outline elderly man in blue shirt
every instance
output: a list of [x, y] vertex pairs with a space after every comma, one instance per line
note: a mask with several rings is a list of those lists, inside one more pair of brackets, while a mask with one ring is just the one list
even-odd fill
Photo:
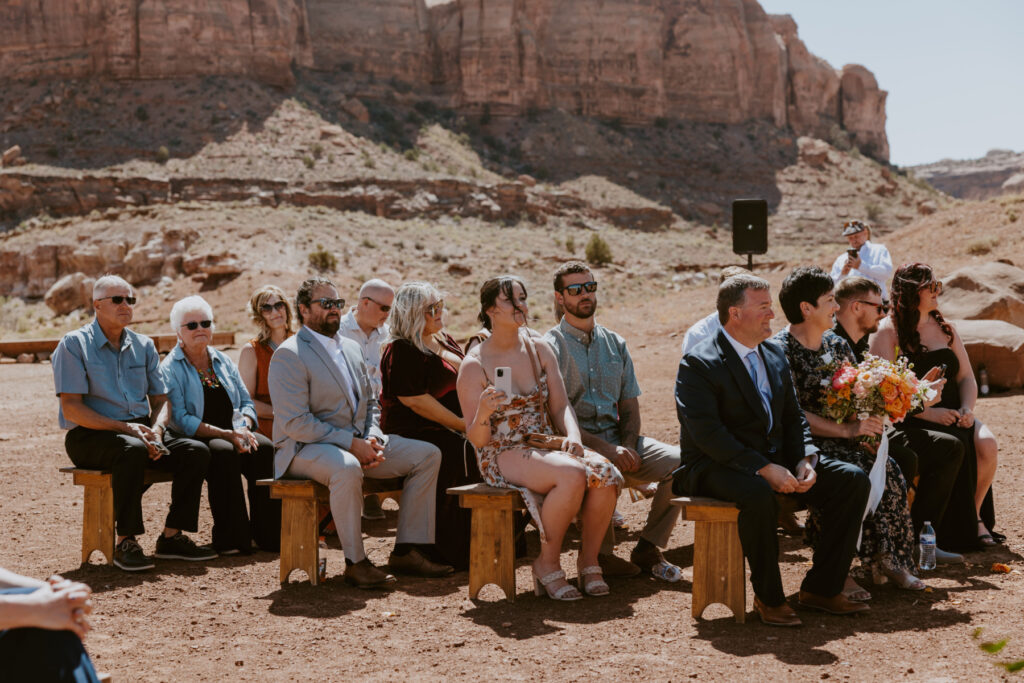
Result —
[[672, 583], [681, 579], [680, 568], [666, 561], [659, 548], [666, 546], [679, 514], [679, 508], [671, 505], [671, 473], [680, 466], [680, 449], [640, 435], [641, 423], [638, 398], [640, 391], [625, 340], [619, 335], [596, 323], [594, 317], [597, 307], [597, 284], [588, 266], [578, 261], [564, 263], [554, 274], [555, 299], [565, 313], [560, 323], [545, 334], [544, 338], [555, 351], [568, 395], [579, 422], [584, 445], [606, 457], [621, 471], [628, 485], [658, 483], [644, 528], [628, 562], [614, 555], [614, 529], [609, 527], [598, 558], [606, 576], [630, 576], [643, 570]]
[[94, 321], [64, 336], [51, 358], [56, 392], [60, 399], [59, 424], [66, 432], [65, 449], [76, 467], [111, 471], [116, 537], [113, 563], [124, 571], [141, 571], [155, 566], [135, 538], [144, 532], [141, 499], [145, 490], [144, 475], [146, 467], [173, 472], [171, 503], [162, 535], [157, 539], [155, 556], [164, 559], [207, 560], [217, 556], [209, 547], [198, 546], [181, 531], [197, 532], [200, 497], [209, 459], [208, 452], [185, 445], [169, 449], [162, 441], [169, 414], [166, 388], [159, 372], [159, 356], [152, 339], [129, 330], [136, 298], [131, 285], [120, 277], [110, 275], [99, 278], [93, 288]]

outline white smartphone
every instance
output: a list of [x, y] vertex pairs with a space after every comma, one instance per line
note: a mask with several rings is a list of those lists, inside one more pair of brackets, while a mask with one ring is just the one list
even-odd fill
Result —
[[504, 392], [506, 397], [504, 401], [507, 404], [510, 400], [512, 394], [511, 383], [511, 367], [502, 366], [495, 368], [495, 380], [494, 385], [497, 390]]

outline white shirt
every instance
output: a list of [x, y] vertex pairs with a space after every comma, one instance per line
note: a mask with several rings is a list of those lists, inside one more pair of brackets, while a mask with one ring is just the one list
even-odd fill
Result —
[[684, 356], [698, 344], [705, 339], [714, 336], [721, 327], [718, 312], [716, 311], [694, 324], [686, 331], [682, 345], [682, 353]]
[[342, 340], [340, 331], [333, 337], [328, 337], [317, 332], [306, 326], [306, 328], [321, 345], [339, 370], [340, 374], [347, 385], [342, 387], [346, 394], [352, 407], [353, 413], [357, 410], [358, 400], [356, 393], [356, 383], [349, 366], [344, 356]]
[[[770, 406], [771, 389], [768, 381], [766, 366], [763, 359], [757, 349], [748, 347], [734, 339], [728, 332], [723, 329], [723, 333], [739, 357], [745, 368], [749, 367], [748, 355], [753, 353], [755, 358], [754, 362], [758, 364], [758, 369], [757, 369], [764, 381], [764, 388], [767, 392], [767, 396], [761, 398], [768, 401], [765, 408], [769, 418], [769, 431], [773, 422], [773, 417], [771, 413]], [[762, 388], [757, 386], [755, 381], [755, 390], [760, 396], [762, 393]]]
[[339, 333], [359, 344], [370, 381], [375, 393], [379, 396], [382, 389], [381, 368], [381, 349], [384, 341], [389, 337], [389, 327], [386, 322], [366, 335], [361, 328], [355, 318], [355, 307], [352, 307], [341, 319]]
[[851, 269], [845, 276], [841, 275], [843, 268], [846, 264], [849, 257], [845, 252], [836, 258], [831, 271], [831, 276], [836, 285], [843, 277], [859, 276], [864, 277], [874, 282], [880, 286], [883, 300], [888, 300], [888, 293], [887, 284], [891, 278], [894, 269], [889, 251], [883, 244], [873, 244], [869, 239], [861, 247], [859, 253], [861, 264], [860, 269]]

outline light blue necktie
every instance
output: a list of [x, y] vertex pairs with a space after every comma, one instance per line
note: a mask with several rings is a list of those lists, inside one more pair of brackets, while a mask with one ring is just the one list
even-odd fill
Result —
[[746, 355], [745, 360], [747, 361], [748, 371], [761, 398], [764, 407], [769, 419], [769, 430], [771, 429], [772, 423], [771, 398], [771, 392], [767, 380], [766, 373], [762, 366], [762, 361], [756, 349]]

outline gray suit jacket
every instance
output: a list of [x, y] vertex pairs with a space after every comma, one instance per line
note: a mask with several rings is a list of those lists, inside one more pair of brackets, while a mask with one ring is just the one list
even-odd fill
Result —
[[306, 443], [331, 443], [349, 451], [353, 439], [374, 436], [383, 444], [387, 442], [379, 427], [380, 415], [379, 401], [371, 385], [359, 345], [347, 338], [342, 338], [342, 349], [356, 383], [354, 388], [358, 404], [353, 407], [343, 386], [347, 383], [328, 354], [307, 328], [303, 327], [299, 332], [282, 343], [274, 353], [269, 367], [268, 380], [274, 412], [273, 440], [277, 449], [275, 457], [275, 479], [283, 476], [295, 455]]

